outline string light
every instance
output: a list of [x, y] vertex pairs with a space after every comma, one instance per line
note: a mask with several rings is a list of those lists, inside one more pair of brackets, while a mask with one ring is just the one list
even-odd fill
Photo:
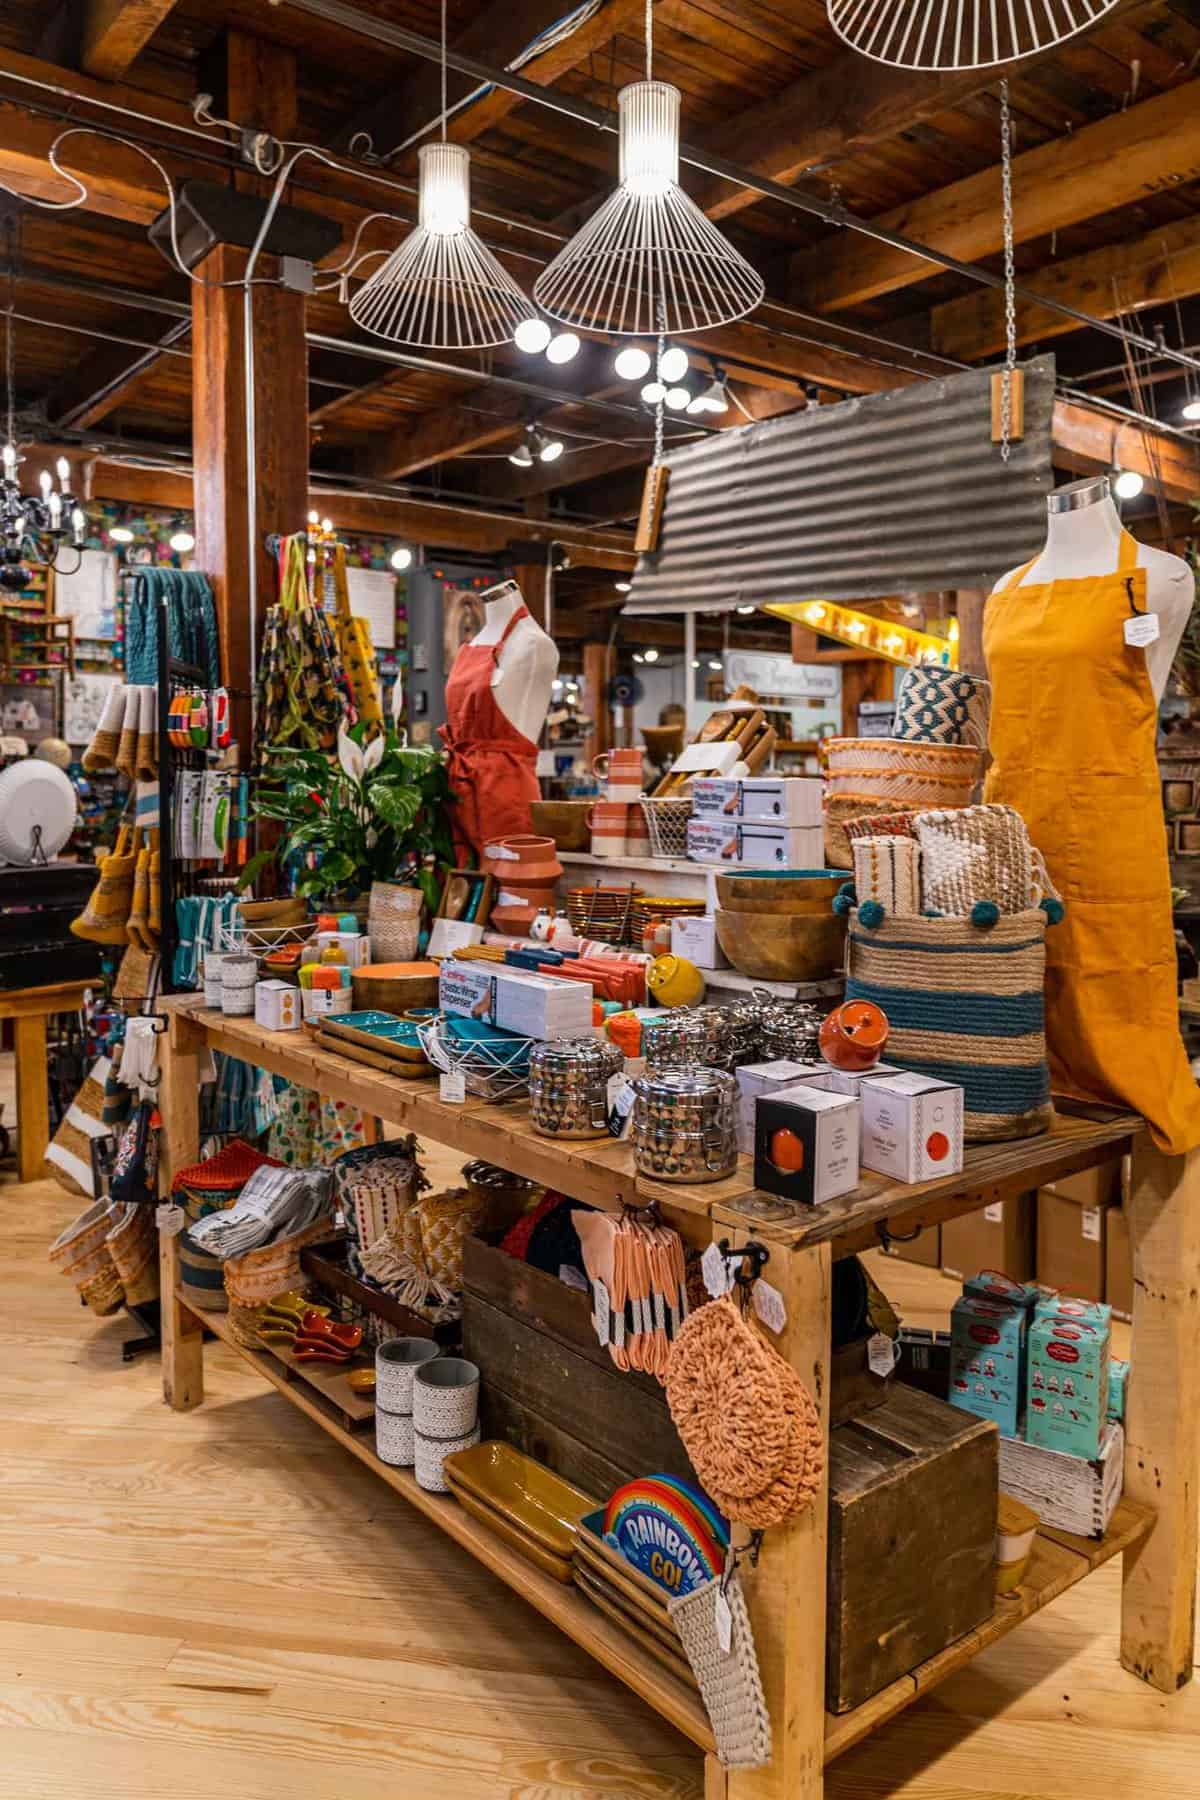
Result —
[[649, 352], [640, 345], [631, 345], [623, 348], [618, 352], [614, 360], [614, 370], [620, 378], [632, 381], [640, 379], [647, 374], [651, 366], [651, 358]]
[[764, 603], [761, 610], [776, 616], [817, 629], [824, 635], [852, 646], [863, 654], [873, 654], [901, 665], [927, 662], [950, 668], [958, 667], [958, 620], [948, 620], [946, 637], [830, 602], [808, 601], [804, 602]]
[[516, 327], [513, 340], [517, 348], [528, 354], [536, 354], [545, 350], [551, 341], [552, 333], [551, 328], [545, 320], [538, 317], [531, 317], [521, 321]]
[[391, 553], [390, 562], [392, 569], [398, 572], [403, 572], [411, 566], [413, 559], [413, 552], [408, 546], [399, 546]]

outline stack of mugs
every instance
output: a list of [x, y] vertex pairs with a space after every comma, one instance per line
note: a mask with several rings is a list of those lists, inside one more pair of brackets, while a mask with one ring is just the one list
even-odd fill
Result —
[[379, 1345], [376, 1352], [376, 1449], [380, 1460], [394, 1466], [414, 1466], [419, 1486], [431, 1492], [449, 1492], [443, 1473], [444, 1457], [478, 1443], [479, 1370], [472, 1362], [440, 1355], [436, 1342], [421, 1338], [395, 1338]]
[[639, 748], [625, 748], [603, 753], [593, 760], [593, 772], [605, 782], [605, 798], [596, 801], [588, 815], [592, 836], [592, 852], [593, 856], [616, 859], [649, 854], [649, 842], [641, 807], [643, 757]]

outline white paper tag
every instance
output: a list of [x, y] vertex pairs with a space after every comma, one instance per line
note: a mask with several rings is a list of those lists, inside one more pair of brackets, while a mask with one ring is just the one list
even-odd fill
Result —
[[868, 1358], [870, 1371], [879, 1377], [886, 1377], [892, 1373], [897, 1357], [897, 1348], [892, 1339], [883, 1333], [874, 1333], [870, 1339], [868, 1345]]
[[732, 1636], [732, 1612], [727, 1599], [719, 1583], [715, 1595], [715, 1625], [718, 1644], [723, 1654], [727, 1655], [731, 1652]]
[[172, 1203], [163, 1203], [156, 1207], [156, 1225], [161, 1234], [169, 1237], [177, 1235], [183, 1229], [186, 1217], [184, 1209]]
[[783, 1330], [787, 1321], [786, 1308], [782, 1294], [771, 1284], [760, 1278], [755, 1284], [753, 1292], [753, 1303], [756, 1314], [771, 1331], [777, 1334]]
[[335, 1210], [333, 1221], [335, 1229], [340, 1230], [346, 1229], [347, 1225], [347, 1217], [343, 1208], [339, 1207]]
[[466, 1098], [465, 1077], [461, 1070], [440, 1073], [439, 1082], [439, 1096], [442, 1101], [453, 1104], [464, 1103]]
[[662, 1332], [666, 1331], [667, 1327], [666, 1304], [665, 1297], [660, 1291], [655, 1291], [652, 1296], [653, 1320], [655, 1329]]
[[573, 1265], [564, 1263], [559, 1265], [558, 1278], [561, 1283], [577, 1291], [587, 1293], [589, 1286], [587, 1279], [580, 1270]]
[[1101, 1222], [1100, 1209], [1082, 1208], [1081, 1213], [1081, 1234], [1085, 1240], [1098, 1243], [1101, 1238]]
[[997, 1202], [984, 1208], [983, 1213], [985, 1221], [996, 1224], [1003, 1224], [1004, 1202]]
[[718, 1299], [728, 1293], [733, 1285], [734, 1273], [733, 1264], [725, 1259], [715, 1242], [712, 1242], [702, 1255], [701, 1270], [706, 1289], [713, 1299]]
[[610, 1342], [611, 1304], [606, 1284], [598, 1277], [594, 1282], [594, 1306], [593, 1321], [599, 1344], [605, 1348]]
[[632, 1129], [632, 1114], [635, 1098], [633, 1084], [621, 1073], [610, 1078], [608, 1085], [608, 1128], [611, 1135], [620, 1139], [627, 1137]]
[[1148, 612], [1128, 618], [1124, 621], [1124, 639], [1127, 645], [1138, 647], [1144, 647], [1156, 642], [1160, 635], [1159, 621], [1156, 614]]

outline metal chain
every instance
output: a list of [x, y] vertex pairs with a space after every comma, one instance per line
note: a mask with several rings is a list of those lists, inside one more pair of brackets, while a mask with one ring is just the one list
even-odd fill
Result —
[[6, 408], [6, 443], [15, 446], [15, 365], [14, 326], [16, 264], [16, 247], [14, 239], [14, 225], [10, 218], [6, 230], [6, 245], [8, 260], [8, 286], [5, 355]]
[[447, 0], [442, 0], [440, 17], [441, 39], [441, 138], [443, 143], [447, 141], [447, 8]]
[[[662, 462], [664, 442], [664, 398], [661, 393], [655, 407], [654, 445], [653, 466], [658, 467]], [[660, 330], [657, 342], [657, 351], [655, 369], [655, 379], [661, 389], [663, 385], [659, 371], [666, 344], [665, 334]]]
[[1001, 163], [1006, 352], [1001, 395], [1001, 458], [1007, 464], [1011, 450], [1010, 438], [1012, 417], [1011, 381], [1016, 362], [1015, 274], [1012, 181], [1012, 126], [1008, 82], [1005, 78], [1000, 84]]

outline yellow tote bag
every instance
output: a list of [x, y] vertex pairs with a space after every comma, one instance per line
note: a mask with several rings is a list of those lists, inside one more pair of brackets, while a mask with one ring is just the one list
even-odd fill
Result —
[[382, 726], [382, 720], [377, 663], [367, 619], [351, 615], [344, 547], [338, 543], [332, 551], [332, 571], [336, 598], [335, 633], [344, 669], [350, 684], [359, 721], [373, 728]]

